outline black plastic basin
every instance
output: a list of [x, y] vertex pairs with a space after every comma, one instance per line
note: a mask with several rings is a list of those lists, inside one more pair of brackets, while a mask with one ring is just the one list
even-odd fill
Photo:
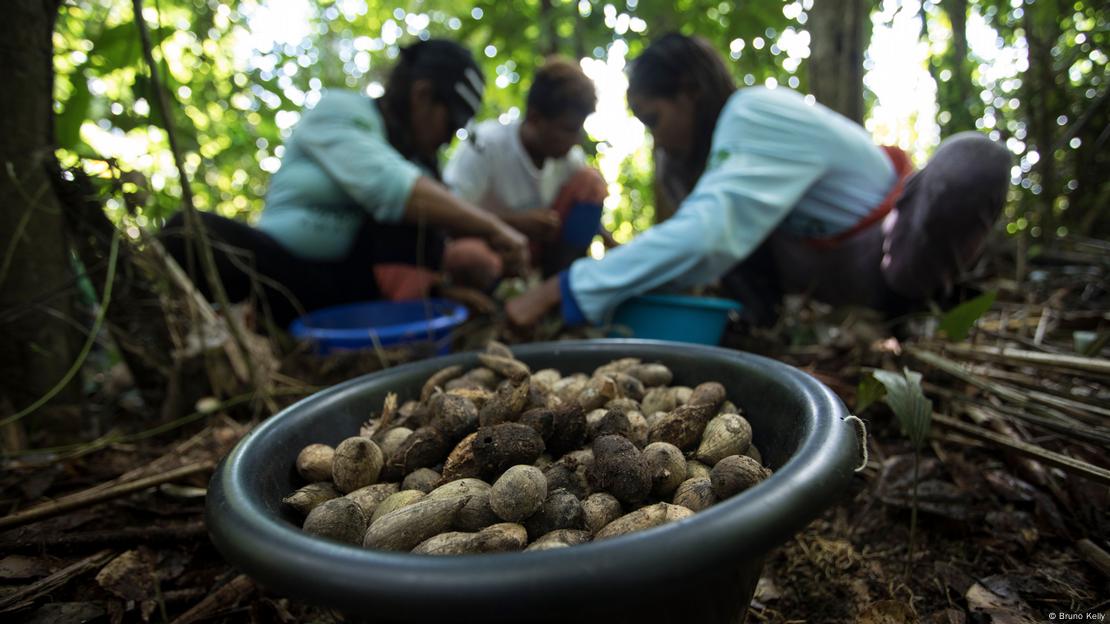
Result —
[[475, 353], [462, 353], [410, 364], [355, 379], [308, 397], [261, 424], [237, 445], [215, 472], [208, 492], [206, 516], [212, 540], [223, 555], [248, 575], [277, 593], [361, 616], [372, 622], [627, 622], [722, 623], [742, 620], [766, 555], [840, 498], [849, 484], [859, 456], [857, 436], [841, 401], [827, 388], [799, 370], [760, 356], [713, 347], [641, 340], [595, 340], [524, 345], [512, 351], [535, 370], [553, 366], [564, 373], [585, 372], [621, 356], [665, 363], [675, 372], [675, 385], [694, 385], [705, 380], [720, 380], [751, 422], [756, 444], [775, 474], [761, 485], [678, 522], [617, 538], [558, 550], [451, 557], [425, 556], [369, 550], [316, 538], [301, 531], [295, 517], [282, 507], [280, 499], [303, 484], [293, 468], [297, 452], [311, 442], [334, 444], [349, 436], [381, 405], [387, 392], [397, 391], [402, 401], [416, 396], [428, 375], [450, 364], [475, 365]]

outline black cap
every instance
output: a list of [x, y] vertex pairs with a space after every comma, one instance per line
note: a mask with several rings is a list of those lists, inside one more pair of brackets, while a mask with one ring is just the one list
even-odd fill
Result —
[[460, 79], [454, 83], [454, 96], [448, 100], [448, 109], [450, 122], [455, 129], [464, 128], [480, 107], [484, 95], [485, 85], [481, 75], [475, 68], [466, 67]]
[[484, 95], [485, 83], [481, 70], [468, 50], [455, 42], [443, 39], [429, 39], [401, 48], [401, 65], [394, 70], [395, 74], [400, 70], [410, 80], [429, 80], [434, 84], [437, 99], [448, 107], [449, 122], [456, 129], [463, 128], [479, 109]]

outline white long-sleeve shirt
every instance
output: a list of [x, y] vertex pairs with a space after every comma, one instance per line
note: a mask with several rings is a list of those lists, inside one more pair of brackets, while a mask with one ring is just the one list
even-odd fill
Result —
[[756, 87], [739, 90], [728, 100], [717, 121], [705, 172], [671, 219], [652, 228], [598, 260], [583, 258], [575, 262], [563, 277], [564, 314], [569, 322], [584, 319], [596, 324], [606, 321], [616, 306], [628, 298], [654, 290], [691, 287], [717, 279], [750, 254], [778, 227], [803, 237], [827, 237], [848, 230], [881, 203], [898, 178], [891, 162], [861, 126], [819, 104], [808, 104], [800, 94], [789, 89]]

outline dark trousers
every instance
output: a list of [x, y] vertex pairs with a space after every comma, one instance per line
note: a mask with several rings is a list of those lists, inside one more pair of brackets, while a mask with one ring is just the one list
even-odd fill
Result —
[[[303, 311], [311, 311], [330, 306], [379, 299], [381, 292], [374, 277], [373, 267], [380, 264], [410, 264], [438, 268], [442, 263], [443, 237], [434, 229], [405, 224], [380, 224], [368, 218], [361, 226], [352, 248], [344, 258], [336, 261], [319, 261], [300, 258], [267, 234], [244, 223], [201, 211], [200, 216], [213, 247], [213, 253], [220, 280], [231, 302], [254, 301], [261, 316], [272, 318], [277, 326], [284, 328]], [[193, 258], [193, 266], [189, 267], [183, 213], [178, 213], [167, 222], [160, 235], [165, 248], [190, 275], [208, 300], [213, 301], [212, 289], [204, 275], [199, 258]]]
[[820, 249], [784, 232], [774, 232], [758, 250], [721, 279], [727, 294], [744, 304], [750, 319], [758, 324], [772, 323], [784, 293], [805, 292], [817, 299], [836, 305], [861, 305], [892, 312], [944, 293], [977, 257], [1006, 200], [1012, 156], [1005, 147], [976, 132], [965, 132], [945, 139], [925, 168], [911, 175], [892, 213], [881, 223], [859, 233], [831, 249]]

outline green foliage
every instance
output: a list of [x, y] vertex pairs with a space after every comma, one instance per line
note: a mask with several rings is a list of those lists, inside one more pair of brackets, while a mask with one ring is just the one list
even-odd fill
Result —
[[923, 393], [921, 387], [921, 374], [905, 368], [902, 374], [890, 371], [877, 370], [872, 373], [875, 379], [882, 384], [886, 391], [885, 401], [894, 413], [904, 434], [909, 438], [914, 448], [919, 451], [928, 437], [931, 423], [932, 403]]
[[939, 323], [939, 330], [945, 334], [949, 339], [958, 342], [966, 339], [971, 329], [982, 315], [991, 308], [997, 296], [997, 291], [991, 291], [956, 306], [944, 314]]
[[880, 400], [885, 396], [885, 388], [881, 382], [872, 375], [864, 375], [860, 380], [857, 388], [855, 412], [857, 415], [862, 413], [870, 406]]
[[[401, 44], [427, 36], [455, 38], [474, 51], [492, 84], [480, 118], [520, 110], [535, 67], [552, 51], [577, 58], [604, 59], [617, 45], [633, 59], [652, 38], [672, 29], [705, 37], [725, 55], [739, 85], [762, 84], [769, 80], [806, 91], [805, 64], [778, 47], [780, 43], [805, 31], [807, 2], [679, 0], [675, 2], [576, 0], [409, 0], [393, 2], [346, 0], [151, 0], [146, 3], [147, 19], [173, 100], [174, 121], [187, 151], [186, 161], [200, 208], [226, 215], [254, 216], [261, 208], [269, 173], [277, 167], [282, 143], [301, 111], [331, 87], [374, 91], [385, 78]], [[1110, 196], [1110, 155], [1104, 130], [1110, 123], [1107, 77], [1110, 12], [1096, 0], [1040, 0], [1016, 4], [1010, 0], [927, 0], [921, 9], [930, 43], [929, 67], [938, 84], [939, 121], [944, 135], [970, 127], [991, 133], [1017, 152], [1018, 183], [1007, 211], [1010, 232], [1037, 238], [1075, 230], [1096, 234], [1110, 232], [1110, 215], [1100, 208]], [[143, 224], [176, 211], [180, 193], [153, 104], [130, 4], [69, 0], [61, 8], [54, 40], [56, 139], [64, 165], [97, 154], [115, 159], [122, 168], [140, 170], [151, 179], [152, 202], [134, 217]], [[621, 195], [605, 218], [625, 239], [650, 224], [654, 214], [648, 145], [619, 165]], [[948, 33], [961, 6], [969, 27], [994, 29], [1003, 51], [1013, 52], [1028, 70], [1000, 76], [991, 60], [958, 52]], [[260, 40], [256, 21], [266, 16], [288, 40]], [[109, 207], [123, 219], [123, 206], [113, 199]], [[588, 145], [603, 149], [597, 136]]]
[[[929, 67], [938, 83], [939, 120], [944, 136], [966, 129], [978, 130], [1006, 143], [1015, 152], [1016, 184], [1006, 211], [1008, 233], [1039, 239], [1049, 239], [1077, 231], [1083, 235], [1104, 236], [1110, 231], [1110, 215], [1103, 208], [1110, 197], [1110, 180], [1104, 175], [1110, 166], [1105, 129], [1110, 125], [1109, 86], [1110, 15], [1105, 2], [1086, 0], [1043, 0], [1016, 2], [1009, 0], [966, 0], [969, 25], [980, 20], [996, 34], [998, 56], [1012, 55], [1016, 60], [1014, 72], [1006, 76], [999, 71], [999, 63], [970, 54], [962, 59], [954, 52], [951, 41], [935, 41]], [[942, 31], [951, 26], [952, 9], [960, 3], [944, 0], [925, 5], [931, 30]]]
[[[731, 59], [737, 81], [755, 84], [770, 78], [801, 86], [796, 63], [784, 65], [786, 54], [769, 48], [779, 34], [798, 21], [786, 19], [779, 3], [766, 0], [742, 5], [691, 0], [675, 3], [514, 0], [412, 0], [388, 3], [359, 0], [317, 0], [302, 3], [291, 0], [152, 0], [145, 4], [147, 21], [173, 102], [174, 123], [180, 137], [198, 206], [228, 216], [254, 216], [261, 210], [269, 173], [277, 167], [282, 143], [304, 107], [312, 105], [327, 88], [378, 90], [396, 57], [398, 46], [422, 37], [451, 37], [472, 49], [492, 83], [479, 118], [520, 114], [534, 70], [549, 52], [579, 58], [605, 59], [615, 43], [627, 47], [627, 58], [635, 57], [652, 37], [673, 29], [706, 36], [728, 55], [730, 42], [741, 38], [749, 43]], [[152, 97], [130, 4], [71, 0], [61, 9], [55, 39], [57, 142], [63, 163], [73, 165], [81, 157], [107, 156], [124, 170], [139, 170], [151, 178], [151, 201], [133, 217], [144, 226], [176, 211], [181, 194]], [[652, 223], [651, 159], [646, 147], [621, 164], [621, 195], [607, 219], [625, 240]], [[266, 19], [290, 40], [264, 41], [252, 39], [254, 19]], [[121, 203], [111, 198], [108, 208], [117, 219], [128, 219]], [[751, 47], [756, 36], [767, 40], [762, 52]], [[598, 147], [598, 138], [590, 136], [587, 147]]]
[[921, 386], [922, 375], [905, 367], [901, 373], [883, 370], [874, 370], [871, 375], [885, 388], [885, 401], [893, 412], [903, 433], [910, 441], [914, 449], [911, 509], [911, 518], [907, 559], [907, 572], [914, 560], [915, 536], [917, 521], [917, 493], [919, 478], [919, 463], [921, 451], [929, 435], [932, 413], [932, 403], [923, 393]]

